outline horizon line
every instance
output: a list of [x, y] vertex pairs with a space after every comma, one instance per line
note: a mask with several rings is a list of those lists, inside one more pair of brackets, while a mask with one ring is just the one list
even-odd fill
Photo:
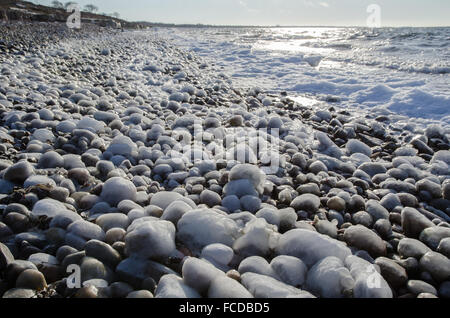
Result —
[[130, 21], [136, 23], [145, 23], [149, 24], [165, 26], [182, 27], [188, 26], [199, 27], [201, 26], [206, 27], [249, 27], [272, 28], [311, 28], [315, 27], [320, 28], [350, 28], [355, 27], [375, 29], [392, 28], [449, 28], [450, 25], [417, 25], [413, 26], [409, 25], [386, 25], [379, 27], [371, 27], [364, 25], [278, 25], [266, 25], [226, 24], [216, 24], [194, 23], [176, 23], [160, 22], [138, 21]]

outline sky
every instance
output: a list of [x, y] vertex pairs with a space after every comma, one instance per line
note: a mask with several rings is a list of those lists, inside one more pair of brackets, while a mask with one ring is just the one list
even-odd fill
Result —
[[[256, 25], [341, 26], [366, 26], [368, 18], [375, 12], [367, 12], [368, 5], [377, 4], [380, 9], [380, 22], [382, 26], [450, 26], [450, 0], [128, 0], [78, 0], [79, 5], [93, 4], [99, 7], [99, 11], [108, 13], [117, 12], [126, 20], [171, 23], [176, 23], [228, 25]], [[49, 5], [51, 0], [32, 1], [34, 2]]]

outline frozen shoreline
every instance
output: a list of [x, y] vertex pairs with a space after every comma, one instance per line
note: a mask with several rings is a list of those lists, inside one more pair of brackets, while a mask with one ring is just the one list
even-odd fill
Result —
[[[217, 297], [221, 298], [326, 297], [344, 298], [449, 297], [450, 146], [448, 130], [437, 125], [429, 125], [423, 129], [397, 117], [368, 112], [363, 115], [339, 109], [329, 102], [314, 108], [304, 99], [297, 103], [283, 94], [242, 88], [205, 59], [152, 32], [93, 32], [66, 34], [59, 29], [47, 44], [23, 49], [25, 41], [0, 52], [0, 136], [2, 140], [0, 169], [0, 295], [7, 298], [58, 297], [96, 298], [107, 297], [178, 298]], [[68, 267], [80, 270], [81, 276], [74, 279], [86, 286], [68, 285]], [[226, 148], [220, 147], [224, 140], [230, 140]]]
[[222, 72], [233, 78], [236, 85], [247, 88], [249, 83], [268, 91], [286, 91], [295, 96], [309, 95], [318, 100], [324, 101], [331, 98], [338, 101], [335, 106], [345, 108], [350, 111], [385, 112], [404, 116], [405, 121], [410, 119], [422, 126], [435, 122], [448, 126], [450, 122], [450, 93], [448, 86], [450, 59], [447, 53], [449, 28], [408, 28], [371, 30], [363, 28], [287, 28], [265, 29], [252, 28], [232, 29], [220, 29], [210, 28], [205, 30], [187, 29], [157, 29], [156, 34], [163, 38], [168, 38], [187, 50], [191, 50], [216, 66], [216, 72]]

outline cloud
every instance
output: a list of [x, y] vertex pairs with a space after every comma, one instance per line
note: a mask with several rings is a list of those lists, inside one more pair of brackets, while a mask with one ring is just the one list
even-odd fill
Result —
[[328, 8], [329, 6], [330, 5], [326, 2], [320, 2], [319, 5], [323, 7]]

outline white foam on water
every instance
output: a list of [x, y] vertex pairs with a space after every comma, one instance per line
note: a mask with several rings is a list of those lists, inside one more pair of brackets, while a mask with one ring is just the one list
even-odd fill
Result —
[[[364, 109], [383, 113], [388, 112], [411, 118], [422, 124], [438, 121], [444, 125], [450, 125], [450, 91], [449, 87], [450, 55], [448, 48], [450, 44], [450, 28], [386, 28], [374, 30], [363, 28], [188, 28], [178, 29], [162, 28], [156, 30], [156, 35], [169, 40], [186, 49], [194, 51], [212, 66], [211, 70], [215, 70], [231, 77], [234, 86], [244, 88], [259, 87], [268, 91], [286, 91], [293, 97], [305, 96], [321, 101], [329, 100], [330, 95], [335, 102], [333, 106], [342, 107], [359, 111]], [[315, 104], [301, 98], [298, 102], [306, 106]]]

